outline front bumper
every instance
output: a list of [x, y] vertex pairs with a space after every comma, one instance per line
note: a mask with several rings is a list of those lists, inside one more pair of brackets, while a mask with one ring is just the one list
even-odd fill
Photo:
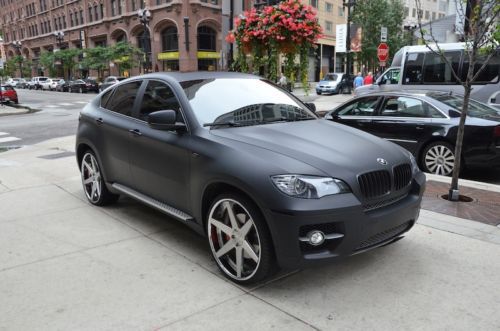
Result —
[[[425, 186], [425, 176], [420, 172], [412, 182], [407, 196], [392, 204], [366, 212], [361, 203], [341, 205], [327, 211], [318, 212], [314, 210], [290, 210], [282, 211], [270, 210], [266, 211], [278, 263], [283, 269], [293, 269], [326, 263], [334, 260], [338, 260], [392, 242], [410, 229], [415, 223], [419, 215], [422, 196]], [[298, 239], [308, 232], [317, 228], [326, 234], [333, 233], [340, 233], [344, 235], [342, 238], [327, 240], [321, 246], [313, 246]]]
[[316, 92], [327, 93], [336, 93], [337, 91], [337, 86], [317, 86], [316, 88]]

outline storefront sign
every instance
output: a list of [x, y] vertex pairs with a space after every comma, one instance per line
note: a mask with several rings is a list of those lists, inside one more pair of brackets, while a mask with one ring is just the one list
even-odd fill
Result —
[[175, 60], [179, 59], [179, 52], [163, 52], [157, 54], [157, 59], [160, 60]]
[[198, 51], [197, 54], [198, 59], [218, 59], [220, 58], [220, 54], [219, 52], [203, 51]]

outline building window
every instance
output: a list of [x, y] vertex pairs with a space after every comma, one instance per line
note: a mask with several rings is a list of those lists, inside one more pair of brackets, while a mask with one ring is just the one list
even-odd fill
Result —
[[84, 24], [84, 21], [83, 10], [80, 10], [80, 24]]
[[427, 21], [430, 17], [430, 12], [429, 11], [425, 11], [425, 18]]
[[344, 15], [344, 7], [340, 6], [338, 8], [338, 15], [339, 17], [343, 17]]
[[436, 18], [436, 12], [432, 12], [432, 20], [435, 20]]
[[318, 6], [318, 0], [311, 0], [310, 3], [311, 1], [311, 6], [315, 7], [316, 9]]
[[333, 4], [328, 2], [326, 2], [325, 5], [325, 11], [329, 13], [333, 12]]
[[96, 4], [94, 7], [95, 20], [97, 20], [95, 21], [99, 20], [99, 16], [98, 7]]
[[93, 21], [93, 12], [92, 7], [89, 7], [88, 10], [88, 21], [91, 22]]
[[211, 51], [216, 51], [216, 34], [215, 30], [209, 27], [205, 26], [202, 26], [198, 28], [198, 50]]
[[136, 4], [136, 0], [131, 0], [131, 5], [132, 11], [136, 11], [137, 9]]
[[163, 52], [170, 51], [177, 51], [178, 49], [178, 39], [177, 28], [175, 27], [167, 27], [167, 28], [163, 30], [161, 34], [162, 46], [162, 50]]
[[416, 8], [413, 8], [412, 11], [412, 17], [415, 18], [416, 16]]
[[100, 15], [101, 21], [104, 17], [104, 6], [101, 2], [100, 7]]
[[330, 21], [325, 21], [325, 30], [328, 32], [332, 32], [333, 28], [333, 23]]
[[122, 13], [122, 2], [121, 0], [117, 0], [118, 12], [119, 15], [123, 14]]
[[63, 26], [65, 30], [67, 27], [66, 18], [64, 15], [62, 19], [63, 19]]
[[409, 7], [404, 7], [404, 15], [405, 17], [409, 17]]
[[117, 0], [111, 0], [111, 16], [115, 16], [117, 12]]

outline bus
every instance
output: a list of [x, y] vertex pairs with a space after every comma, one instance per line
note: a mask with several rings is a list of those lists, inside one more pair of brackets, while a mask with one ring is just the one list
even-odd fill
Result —
[[[373, 84], [357, 88], [354, 93], [358, 95], [374, 92], [403, 90], [407, 91], [416, 90], [439, 90], [464, 95], [464, 89], [455, 78], [449, 65], [442, 59], [440, 55], [433, 52], [425, 45], [407, 46], [402, 48], [395, 54], [390, 68], [385, 71]], [[472, 87], [471, 98], [495, 107], [500, 110], [500, 49], [496, 53], [474, 82]], [[466, 78], [469, 66], [464, 43], [446, 43], [438, 44], [453, 69], [463, 81]], [[483, 65], [484, 58], [480, 58], [475, 65], [475, 71]], [[432, 50], [437, 50], [436, 46], [431, 46]]]

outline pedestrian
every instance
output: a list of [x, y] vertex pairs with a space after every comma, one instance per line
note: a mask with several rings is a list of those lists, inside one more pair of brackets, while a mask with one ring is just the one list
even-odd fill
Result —
[[362, 74], [363, 73], [359, 72], [356, 78], [355, 78], [353, 83], [354, 89], [359, 88], [357, 87], [363, 86], [363, 79]]
[[282, 73], [281, 72], [280, 78], [278, 82], [278, 83], [281, 87], [286, 88], [287, 84], [287, 80], [285, 75]]
[[367, 73], [369, 74], [364, 78], [363, 85], [369, 85], [373, 84], [373, 74], [371, 71]]

